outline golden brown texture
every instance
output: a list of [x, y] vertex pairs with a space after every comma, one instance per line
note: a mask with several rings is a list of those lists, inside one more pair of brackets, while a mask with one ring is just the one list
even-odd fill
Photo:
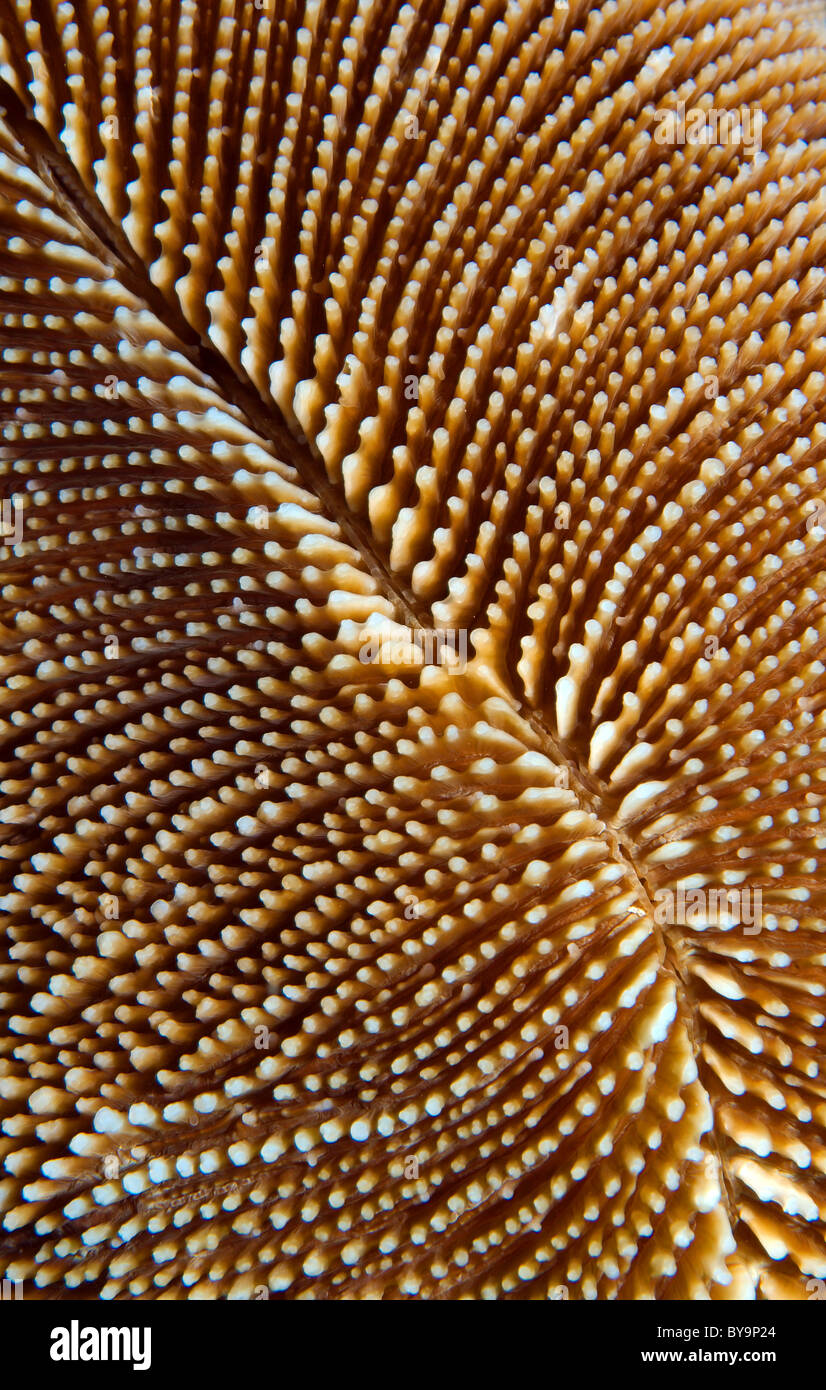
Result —
[[[3, 1037], [0, 1047], [0, 1266], [48, 1296], [399, 1298], [801, 1298], [826, 1271], [826, 1091], [823, 1080], [824, 802], [823, 529], [826, 363], [826, 29], [812, 4], [444, 4], [0, 0], [0, 304], [3, 495], [20, 499], [2, 557]], [[762, 150], [656, 142], [659, 110], [686, 107], [762, 114]], [[728, 921], [662, 919], [656, 905], [680, 888], [761, 893], [759, 931]], [[468, 669], [420, 662], [411, 631], [474, 633]], [[404, 641], [359, 659], [380, 623]]]

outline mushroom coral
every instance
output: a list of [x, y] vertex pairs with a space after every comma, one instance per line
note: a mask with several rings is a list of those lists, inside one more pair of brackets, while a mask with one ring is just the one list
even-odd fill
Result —
[[826, 29], [820, 4], [551, 0], [0, 0], [0, 300], [3, 530], [0, 569], [2, 864], [0, 1268], [41, 1298], [804, 1298], [826, 1271], [826, 1083], [824, 1079], [826, 696], [823, 552], [826, 533]]

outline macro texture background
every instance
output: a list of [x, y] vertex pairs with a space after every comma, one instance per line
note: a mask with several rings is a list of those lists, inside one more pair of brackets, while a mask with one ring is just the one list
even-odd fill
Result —
[[[826, 1088], [824, 1072], [826, 585], [826, 26], [822, 5], [724, 0], [400, 4], [390, 0], [0, 0], [1, 593], [0, 829], [0, 1268], [42, 1298], [808, 1298], [826, 1291]], [[752, 114], [760, 143], [658, 139], [658, 124], [680, 109]], [[687, 892], [751, 895], [760, 919], [680, 910]], [[420, 638], [435, 629], [463, 635], [469, 660], [423, 660]]]

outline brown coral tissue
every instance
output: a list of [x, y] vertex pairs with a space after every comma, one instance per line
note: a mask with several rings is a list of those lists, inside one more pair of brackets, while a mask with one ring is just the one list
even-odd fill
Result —
[[36, 1299], [805, 1300], [826, 1289], [826, 275], [826, 15], [822, 4], [696, 0], [416, 0], [0, 0], [0, 664], [0, 1272]]

